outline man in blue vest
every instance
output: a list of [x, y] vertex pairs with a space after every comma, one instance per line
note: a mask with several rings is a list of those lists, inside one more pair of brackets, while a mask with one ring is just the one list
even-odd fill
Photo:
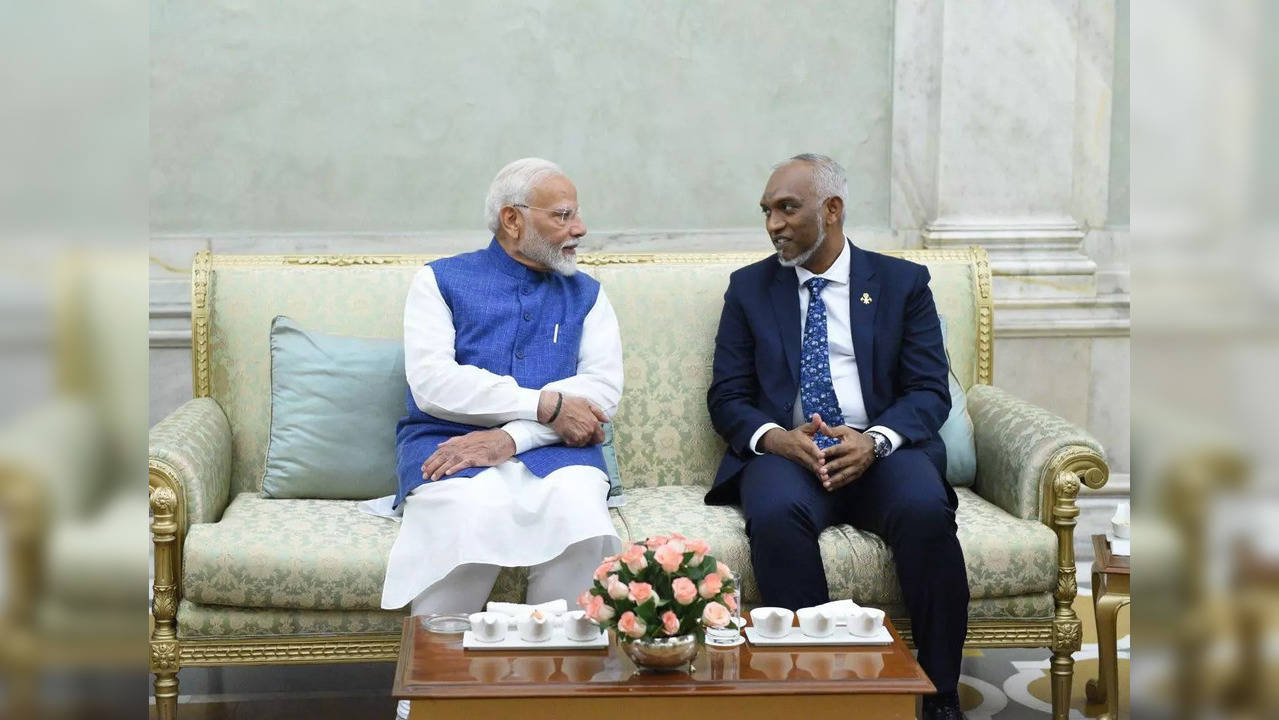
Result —
[[939, 692], [925, 699], [925, 717], [961, 717], [957, 692], [969, 594], [962, 551], [956, 536], [956, 493], [944, 482], [945, 449], [937, 433], [950, 409], [946, 357], [926, 267], [860, 249], [842, 231], [847, 185], [843, 168], [828, 157], [806, 153], [778, 165], [759, 203], [776, 255], [732, 273], [717, 336], [708, 406], [713, 425], [729, 444], [706, 502], [741, 504], [750, 541], [752, 564], [764, 604], [797, 609], [830, 601], [817, 539], [831, 525], [845, 523], [879, 534], [891, 548], [921, 664]]
[[502, 567], [529, 567], [528, 602], [573, 601], [589, 584], [602, 558], [620, 546], [606, 504], [609, 485], [601, 448], [603, 424], [615, 413], [622, 390], [621, 343], [615, 314], [599, 283], [576, 270], [576, 247], [586, 232], [574, 185], [554, 163], [530, 157], [505, 166], [491, 183], [484, 210], [492, 239], [484, 249], [430, 262], [414, 278], [405, 304], [404, 327], [407, 414], [397, 426], [399, 491], [393, 502], [404, 518], [388, 564], [381, 606], [390, 609], [410, 604], [412, 615], [480, 610]]

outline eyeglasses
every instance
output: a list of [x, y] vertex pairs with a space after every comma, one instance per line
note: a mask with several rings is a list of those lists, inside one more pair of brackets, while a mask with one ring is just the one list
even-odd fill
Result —
[[565, 226], [582, 217], [580, 207], [571, 209], [567, 208], [554, 209], [531, 206], [524, 204], [513, 204], [512, 207], [540, 210], [548, 212], [555, 221], [561, 226]]

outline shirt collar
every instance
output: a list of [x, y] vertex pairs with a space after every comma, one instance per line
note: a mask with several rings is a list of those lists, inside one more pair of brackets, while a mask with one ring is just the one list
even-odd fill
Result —
[[[829, 282], [845, 285], [849, 283], [850, 273], [851, 254], [849, 250], [849, 239], [845, 236], [845, 241], [842, 245], [840, 253], [830, 267], [819, 275]], [[799, 283], [802, 287], [808, 280], [816, 275], [802, 266], [796, 266], [795, 269]]]

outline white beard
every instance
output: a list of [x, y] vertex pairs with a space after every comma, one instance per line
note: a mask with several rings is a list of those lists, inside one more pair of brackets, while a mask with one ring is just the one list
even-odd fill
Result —
[[803, 265], [811, 259], [822, 246], [826, 238], [826, 232], [823, 225], [819, 224], [818, 236], [816, 241], [807, 249], [795, 257], [789, 260], [783, 257], [779, 250], [778, 255], [779, 264], [784, 267], [794, 267]]
[[553, 245], [530, 224], [526, 226], [527, 236], [520, 242], [520, 252], [530, 259], [549, 268], [553, 272], [565, 276], [573, 276], [577, 271], [575, 255], [566, 257], [561, 250], [566, 247], [576, 247], [577, 241], [572, 239], [559, 246]]

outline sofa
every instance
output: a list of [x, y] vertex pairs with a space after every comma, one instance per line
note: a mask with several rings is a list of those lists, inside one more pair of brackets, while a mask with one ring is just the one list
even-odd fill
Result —
[[[281, 313], [314, 331], [371, 337], [399, 338], [403, 302], [411, 277], [430, 256], [282, 256], [213, 255], [198, 253], [192, 271], [193, 398], [156, 425], [150, 434], [149, 475], [154, 574], [150, 661], [160, 717], [175, 715], [179, 668], [195, 666], [356, 662], [396, 659], [403, 612], [378, 608], [385, 564], [399, 525], [359, 513], [356, 500], [274, 499], [262, 496], [261, 481], [270, 421], [270, 358], [267, 330]], [[939, 312], [945, 320], [952, 369], [966, 390], [974, 431], [978, 473], [971, 486], [959, 487], [958, 526], [970, 583], [968, 647], [1042, 647], [1050, 650], [1054, 715], [1065, 718], [1081, 624], [1071, 605], [1076, 595], [1073, 533], [1081, 484], [1100, 488], [1109, 476], [1101, 445], [1081, 428], [993, 386], [991, 276], [985, 250], [973, 248], [890, 252], [929, 267]], [[628, 502], [610, 511], [619, 536], [629, 540], [672, 531], [707, 539], [714, 553], [741, 574], [745, 605], [759, 604], [742, 517], [737, 508], [706, 506], [702, 501], [724, 446], [712, 429], [705, 404], [716, 328], [729, 273], [763, 254], [690, 254], [603, 254], [579, 258], [580, 269], [601, 281], [616, 309], [624, 345], [625, 391], [614, 424], [616, 455]], [[889, 552], [880, 538], [845, 525], [827, 529], [819, 539], [832, 596], [885, 608], [907, 640], [911, 638]], [[522, 601], [527, 578], [517, 569], [500, 574], [492, 600]]]

